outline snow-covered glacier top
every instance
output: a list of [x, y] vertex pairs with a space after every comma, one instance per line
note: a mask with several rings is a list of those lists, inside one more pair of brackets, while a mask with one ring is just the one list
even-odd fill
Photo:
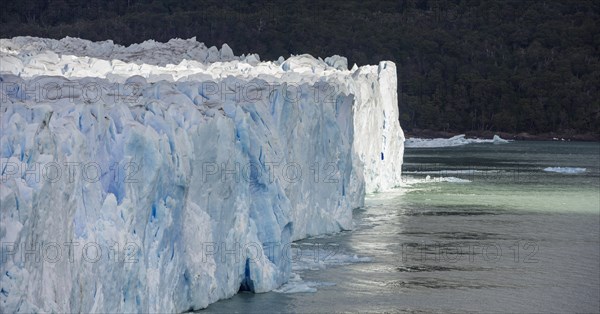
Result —
[[236, 56], [228, 46], [208, 48], [194, 39], [175, 39], [165, 43], [150, 41], [128, 47], [73, 38], [59, 40], [21, 37], [0, 40], [1, 206], [0, 234], [3, 245], [0, 303], [7, 312], [53, 311], [58, 312], [178, 312], [200, 308], [242, 290], [261, 292], [274, 290], [289, 279], [291, 270], [289, 243], [295, 239], [352, 228], [352, 209], [363, 205], [365, 193], [391, 189], [400, 181], [404, 136], [398, 121], [395, 65], [391, 62], [348, 69], [346, 58], [335, 56], [323, 59], [302, 55], [262, 63], [258, 55]]
[[42, 75], [58, 75], [66, 77], [94, 77], [107, 78], [112, 81], [122, 81], [134, 74], [143, 76], [151, 81], [166, 80], [196, 80], [208, 77], [217, 78], [231, 76], [253, 77], [271, 75], [279, 78], [286, 75], [288, 80], [301, 80], [316, 79], [339, 72], [348, 72], [346, 57], [334, 56], [323, 59], [316, 59], [309, 55], [294, 56], [286, 60], [282, 57], [272, 62], [260, 62], [260, 57], [256, 54], [236, 56], [228, 45], [224, 43], [220, 50], [214, 46], [209, 48], [194, 39], [173, 39], [166, 43], [155, 42], [151, 40], [125, 47], [113, 44], [112, 41], [95, 42], [69, 37], [60, 40], [25, 37], [17, 37], [12, 39], [0, 39], [0, 52], [4, 60], [0, 67], [0, 71], [17, 74], [23, 77]]
[[7, 53], [17, 53], [25, 51], [35, 53], [52, 52], [59, 55], [70, 55], [102, 59], [120, 60], [126, 62], [132, 62], [155, 65], [177, 64], [184, 60], [191, 60], [206, 63], [213, 63], [219, 61], [246, 60], [251, 62], [258, 61], [258, 55], [254, 55], [235, 57], [230, 47], [225, 43], [220, 50], [214, 46], [209, 48], [201, 42], [196, 41], [195, 37], [190, 39], [172, 39], [168, 42], [164, 43], [149, 40], [142, 43], [125, 46], [114, 44], [112, 40], [97, 42], [68, 37], [60, 40], [40, 38], [22, 37], [16, 37], [8, 40], [2, 40], [0, 51]]

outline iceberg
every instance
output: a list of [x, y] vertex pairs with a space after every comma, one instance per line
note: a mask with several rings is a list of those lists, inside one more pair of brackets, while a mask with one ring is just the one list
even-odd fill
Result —
[[111, 41], [95, 42], [74, 38], [56, 40], [28, 37], [0, 39], [0, 120], [1, 126], [0, 175], [0, 235], [2, 244], [0, 302], [3, 312], [180, 312], [200, 309], [245, 289], [257, 293], [275, 290], [287, 282], [292, 274], [290, 242], [306, 237], [352, 229], [352, 209], [363, 206], [365, 193], [389, 190], [399, 185], [405, 137], [398, 121], [395, 63], [387, 61], [348, 70], [346, 58], [335, 56], [321, 60], [305, 54], [263, 63], [258, 55], [235, 56], [229, 46], [209, 48], [193, 39], [164, 42], [149, 41], [123, 48]]

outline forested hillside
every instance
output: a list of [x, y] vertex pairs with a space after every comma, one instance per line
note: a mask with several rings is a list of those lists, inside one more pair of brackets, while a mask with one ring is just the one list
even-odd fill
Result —
[[472, 130], [541, 133], [550, 132], [599, 134], [600, 127], [600, 1], [526, 0], [482, 1], [475, 0], [335, 1], [241, 1], [219, 0], [196, 1], [152, 0], [26, 0], [5, 2], [0, 13], [0, 38], [24, 35], [57, 38], [68, 36], [97, 40], [112, 39], [115, 43], [130, 44], [149, 39], [164, 41], [174, 37], [187, 38], [195, 36], [208, 45], [220, 45], [226, 42], [238, 53], [257, 52], [264, 59], [275, 59], [281, 55], [307, 53], [323, 57], [335, 54], [347, 56], [350, 63], [367, 64], [386, 59], [395, 61], [398, 65], [401, 123], [405, 129], [426, 129], [459, 132]]

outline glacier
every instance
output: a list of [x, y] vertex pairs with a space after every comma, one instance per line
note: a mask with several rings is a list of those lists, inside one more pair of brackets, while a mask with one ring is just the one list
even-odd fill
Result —
[[352, 229], [352, 209], [363, 206], [365, 193], [384, 191], [399, 186], [405, 137], [398, 121], [396, 66], [388, 61], [349, 69], [345, 57], [335, 56], [322, 59], [303, 54], [264, 62], [255, 54], [235, 56], [230, 46], [208, 47], [194, 39], [174, 39], [166, 43], [150, 41], [125, 47], [109, 41], [95, 42], [69, 37], [60, 40], [26, 37], [0, 39], [0, 115], [1, 130], [0, 235], [2, 241], [0, 303], [3, 312], [179, 312], [200, 309], [243, 290], [261, 293], [282, 287], [291, 277], [290, 242], [315, 235]]

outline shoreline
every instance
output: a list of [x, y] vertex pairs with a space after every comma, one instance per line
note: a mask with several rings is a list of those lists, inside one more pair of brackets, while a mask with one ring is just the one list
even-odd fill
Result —
[[465, 137], [470, 138], [491, 139], [495, 135], [499, 135], [502, 139], [511, 140], [551, 141], [578, 141], [595, 142], [600, 141], [600, 134], [588, 133], [583, 134], [575, 133], [563, 133], [553, 132], [537, 134], [530, 134], [525, 132], [515, 133], [502, 132], [484, 131], [466, 131], [462, 132], [442, 131], [436, 131], [428, 129], [413, 129], [409, 131], [405, 130], [404, 133], [406, 138], [422, 138], [426, 139], [441, 138], [450, 138], [457, 135], [465, 134]]

